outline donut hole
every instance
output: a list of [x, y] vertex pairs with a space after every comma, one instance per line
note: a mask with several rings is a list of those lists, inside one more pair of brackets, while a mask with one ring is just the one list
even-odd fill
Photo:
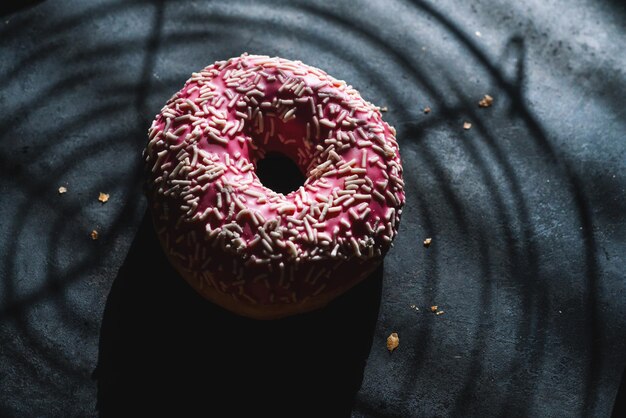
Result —
[[292, 159], [281, 153], [276, 152], [272, 152], [265, 155], [265, 157], [257, 161], [257, 165], [256, 172], [262, 184], [275, 192], [286, 194], [296, 190], [303, 185], [306, 179], [296, 163]]

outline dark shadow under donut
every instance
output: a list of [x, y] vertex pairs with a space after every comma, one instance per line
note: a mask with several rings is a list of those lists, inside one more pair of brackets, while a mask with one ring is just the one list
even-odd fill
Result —
[[101, 417], [122, 416], [138, 412], [142, 415], [176, 407], [177, 416], [284, 416], [349, 417], [355, 396], [362, 382], [364, 368], [372, 343], [381, 298], [383, 266], [379, 267], [371, 276], [322, 310], [275, 321], [257, 321], [234, 315], [201, 298], [182, 280], [168, 263], [157, 241], [149, 216], [146, 215], [108, 296], [101, 327], [98, 364], [93, 376], [98, 382], [98, 407]]

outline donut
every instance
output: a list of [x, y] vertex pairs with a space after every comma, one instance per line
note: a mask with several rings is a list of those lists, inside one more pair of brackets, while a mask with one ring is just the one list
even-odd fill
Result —
[[[362, 98], [357, 89], [317, 68], [283, 58], [244, 54], [238, 57], [216, 62], [191, 76], [182, 89], [169, 99], [148, 130], [148, 141], [143, 154], [146, 174], [145, 190], [156, 233], [166, 256], [179, 274], [203, 297], [236, 314], [258, 319], [276, 319], [321, 308], [368, 276], [382, 261], [397, 233], [405, 197], [401, 163], [395, 129], [382, 120], [380, 109]], [[257, 163], [269, 153], [280, 153], [294, 161], [306, 179], [302, 186], [286, 195], [264, 187], [256, 172]]]

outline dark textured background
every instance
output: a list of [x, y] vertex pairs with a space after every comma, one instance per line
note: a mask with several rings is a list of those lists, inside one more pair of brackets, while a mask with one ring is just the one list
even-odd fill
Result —
[[[609, 416], [625, 362], [626, 308], [626, 99], [626, 8], [618, 1], [385, 1], [258, 1], [206, 2], [46, 1], [11, 11], [5, 4], [0, 25], [0, 416], [95, 416], [96, 384], [90, 377], [97, 363], [100, 327], [107, 298], [146, 209], [140, 190], [140, 155], [152, 117], [194, 70], [244, 51], [303, 60], [355, 85], [369, 101], [390, 108], [385, 117], [397, 129], [405, 171], [407, 203], [396, 245], [386, 259], [380, 309], [363, 381], [353, 409], [353, 417], [466, 416]], [[400, 334], [400, 348], [389, 356], [384, 340], [392, 330]], [[475, 103], [487, 92], [496, 99], [493, 108], [479, 109]], [[96, 200], [100, 190], [112, 195], [104, 206]], [[446, 313], [435, 317], [427, 308], [435, 304]], [[91, 242], [89, 232], [97, 227], [102, 237]], [[426, 251], [420, 241], [433, 236], [433, 245]], [[468, 132], [461, 129], [465, 119], [474, 125]], [[69, 189], [64, 196], [56, 192], [61, 184]], [[430, 115], [421, 113], [424, 105], [433, 108]]]

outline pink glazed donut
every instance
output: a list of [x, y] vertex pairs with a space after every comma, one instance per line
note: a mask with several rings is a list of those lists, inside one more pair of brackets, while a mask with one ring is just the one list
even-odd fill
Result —
[[[144, 152], [147, 176], [146, 191], [156, 231], [169, 261], [186, 281], [201, 295], [226, 309], [244, 316], [261, 319], [279, 318], [320, 308], [365, 278], [379, 265], [396, 235], [405, 198], [400, 157], [394, 129], [382, 120], [379, 108], [364, 100], [354, 88], [316, 68], [282, 58], [244, 54], [239, 57], [215, 63], [192, 75], [183, 88], [168, 101], [149, 128], [149, 141]], [[306, 177], [304, 185], [285, 196], [263, 186], [256, 173], [256, 164], [268, 152], [278, 152], [292, 159]]]

